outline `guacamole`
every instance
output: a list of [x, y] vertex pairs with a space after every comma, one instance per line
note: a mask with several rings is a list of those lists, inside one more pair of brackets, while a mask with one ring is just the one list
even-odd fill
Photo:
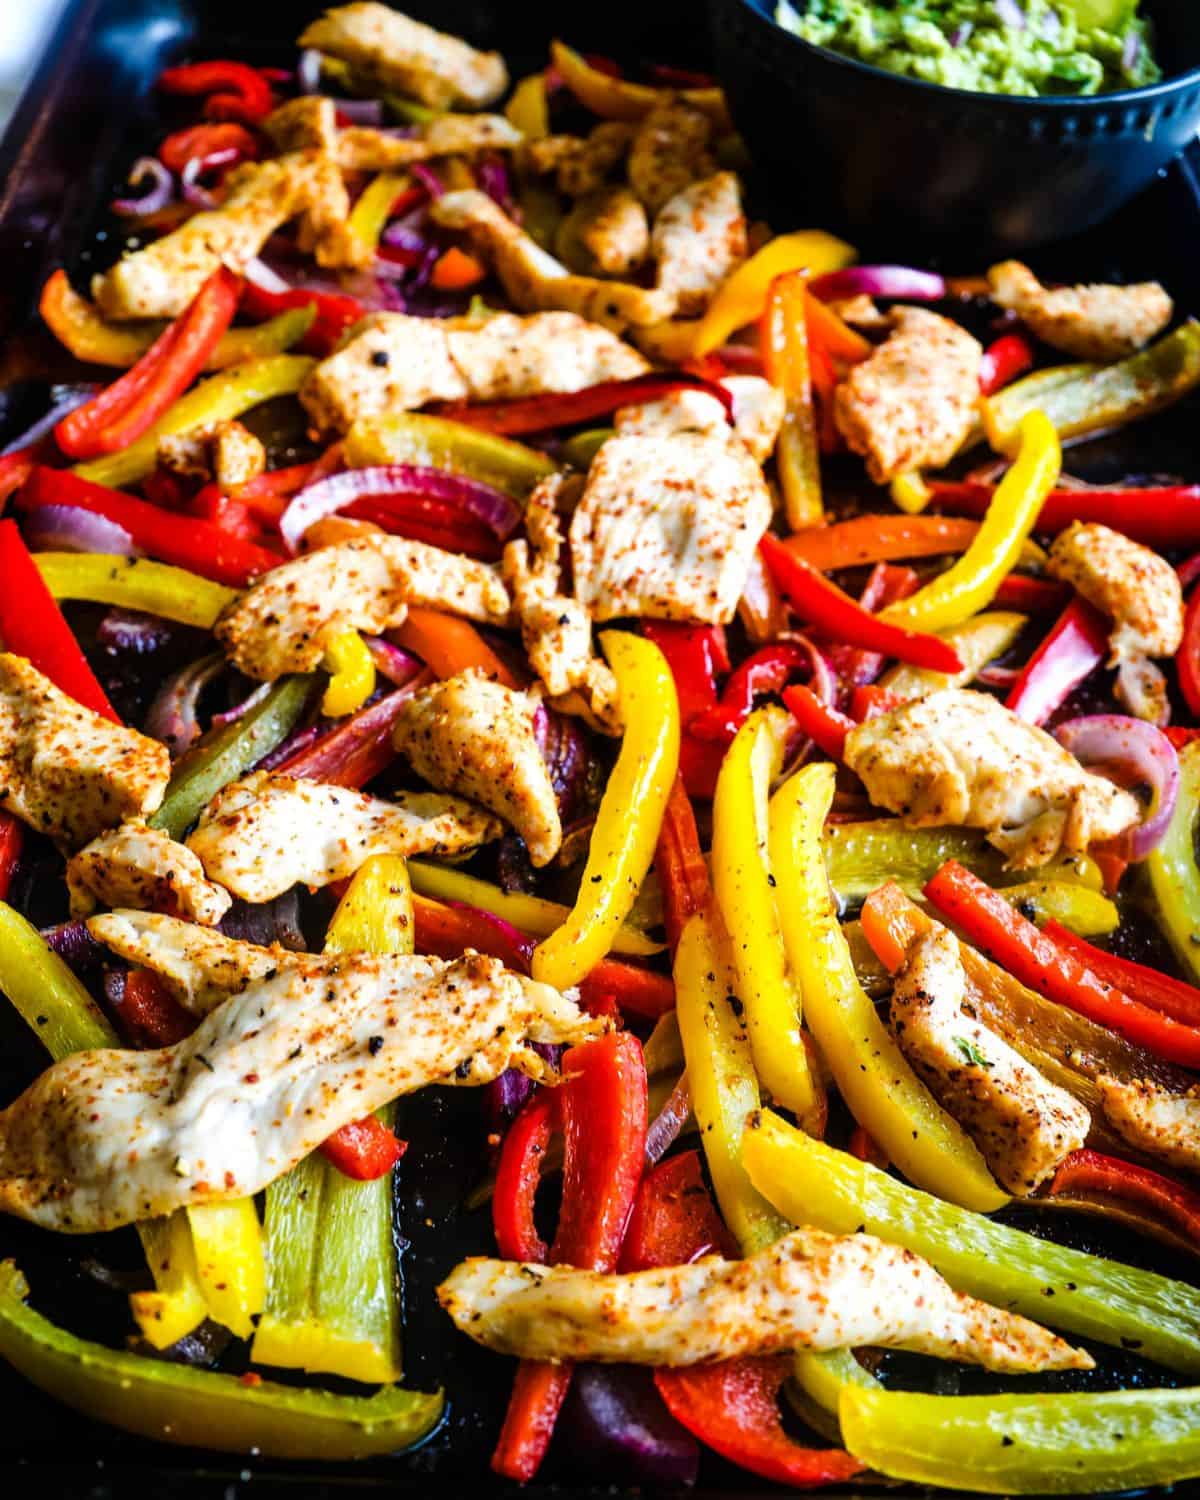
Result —
[[1148, 22], [1137, 15], [1138, 0], [952, 0], [797, 0], [779, 0], [776, 16], [778, 23], [807, 41], [889, 71], [964, 90], [1015, 95], [1060, 94], [1085, 95], [1137, 87], [1158, 81], [1163, 76], [1153, 56]]

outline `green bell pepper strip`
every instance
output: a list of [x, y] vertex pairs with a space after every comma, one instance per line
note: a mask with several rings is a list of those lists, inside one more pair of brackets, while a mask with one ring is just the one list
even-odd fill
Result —
[[246, 1384], [238, 1377], [114, 1350], [79, 1338], [59, 1328], [25, 1304], [29, 1287], [13, 1261], [0, 1262], [0, 1356], [34, 1385], [84, 1415], [135, 1435], [192, 1447], [299, 1460], [352, 1460], [393, 1453], [425, 1438], [442, 1416], [442, 1393], [422, 1394], [390, 1386], [368, 1398], [282, 1386], [274, 1383]]
[[926, 1257], [956, 1289], [1072, 1334], [1129, 1350], [1185, 1373], [1200, 1373], [1200, 1322], [1196, 1315], [1196, 1290], [1181, 1282], [1046, 1241], [910, 1187], [880, 1169], [805, 1135], [768, 1110], [762, 1112], [746, 1131], [741, 1158], [752, 1182], [790, 1221], [841, 1234], [867, 1232]]
[[279, 679], [261, 701], [236, 720], [204, 736], [176, 762], [162, 805], [148, 822], [179, 841], [215, 794], [283, 742], [300, 718], [308, 702], [313, 679], [305, 674]]
[[250, 408], [280, 396], [294, 395], [318, 361], [302, 355], [283, 354], [250, 360], [209, 377], [177, 401], [141, 438], [117, 453], [75, 467], [74, 472], [86, 480], [120, 490], [145, 478], [156, 467], [159, 440], [164, 436], [180, 434], [215, 422], [237, 418]]
[[1146, 1488], [1200, 1475], [1200, 1389], [1189, 1388], [1064, 1394], [1029, 1393], [950, 1397], [895, 1391], [846, 1391], [839, 1408], [844, 1440], [850, 1451], [873, 1469], [890, 1477], [962, 1490], [1004, 1494], [1090, 1494]]
[[479, 430], [457, 421], [422, 413], [402, 413], [354, 422], [343, 443], [343, 454], [348, 467], [356, 468], [395, 464], [407, 464], [448, 470], [487, 483], [518, 500], [524, 500], [535, 485], [559, 467], [544, 454], [511, 439]]
[[145, 559], [134, 559], [118, 555], [53, 552], [34, 553], [34, 560], [54, 598], [84, 601], [144, 611], [178, 623], [211, 630], [222, 610], [238, 596], [235, 590], [181, 568]]
[[571, 467], [586, 471], [603, 445], [614, 435], [615, 429], [607, 427], [584, 430], [563, 441], [561, 449], [562, 457]]
[[1153, 910], [1158, 924], [1194, 983], [1200, 982], [1200, 870], [1197, 866], [1195, 850], [1196, 825], [1200, 815], [1200, 740], [1187, 745], [1179, 756], [1181, 778], [1176, 806], [1165, 836], [1144, 862], [1153, 899]]

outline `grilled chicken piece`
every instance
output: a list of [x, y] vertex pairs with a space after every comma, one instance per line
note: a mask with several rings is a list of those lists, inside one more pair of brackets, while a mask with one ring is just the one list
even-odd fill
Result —
[[529, 1044], [575, 1042], [605, 1027], [580, 1011], [574, 999], [509, 971], [496, 959], [470, 952], [454, 962], [408, 955], [344, 954], [321, 974], [286, 965], [219, 1005], [186, 1041], [155, 1051], [103, 1049], [81, 1052], [56, 1063], [0, 1116], [0, 1208], [49, 1228], [72, 1233], [104, 1231], [186, 1206], [253, 1195], [292, 1167], [340, 1127], [425, 1084], [485, 1084], [512, 1066], [542, 1080], [554, 1074]]
[[975, 1018], [967, 1002], [967, 985], [956, 938], [940, 924], [913, 944], [895, 981], [890, 1008], [891, 1026], [903, 1051], [938, 1100], [976, 1142], [994, 1176], [1008, 1192], [1027, 1197], [1055, 1171], [1065, 1157], [1085, 1144], [1090, 1124], [1090, 1112], [1064, 1090], [1051, 1083], [1003, 1040]]
[[410, 605], [429, 606], [484, 623], [503, 625], [509, 621], [509, 595], [496, 571], [485, 563], [398, 536], [371, 536], [322, 548], [269, 571], [223, 611], [213, 630], [234, 665], [256, 680], [269, 681], [290, 672], [312, 671], [320, 665], [329, 639], [350, 628], [374, 634], [403, 623]]
[[682, 433], [669, 437], [617, 435], [603, 445], [590, 467], [584, 494], [571, 522], [570, 539], [576, 596], [596, 621], [628, 616], [707, 623], [728, 623], [735, 613], [758, 542], [769, 524], [773, 505], [760, 468], [741, 444], [721, 436]]
[[1127, 1083], [1104, 1075], [1098, 1081], [1102, 1110], [1105, 1118], [1122, 1139], [1137, 1150], [1174, 1166], [1195, 1172], [1200, 1170], [1200, 1086], [1194, 1086], [1185, 1093], [1170, 1093], [1147, 1078]]
[[524, 648], [554, 707], [567, 713], [578, 712], [603, 733], [618, 734], [622, 729], [617, 683], [609, 667], [594, 651], [591, 619], [586, 609], [573, 598], [561, 593], [561, 557], [563, 538], [555, 504], [565, 482], [562, 474], [554, 474], [539, 483], [528, 499], [524, 520], [526, 538], [507, 543], [502, 568], [513, 597], [513, 612], [520, 629]]
[[987, 694], [947, 688], [864, 722], [846, 735], [845, 764], [862, 778], [872, 803], [904, 816], [910, 827], [962, 826], [986, 829], [988, 841], [1007, 855], [1007, 868], [1022, 869], [1043, 864], [1060, 852], [1082, 854], [1092, 842], [1114, 838], [1141, 819], [1140, 805], [1132, 795], [1085, 769], [1047, 733], [1027, 723]]
[[988, 272], [992, 302], [1015, 313], [1038, 338], [1055, 348], [1084, 360], [1111, 361], [1123, 358], [1144, 346], [1170, 322], [1174, 304], [1159, 282], [1149, 282], [1125, 286], [1098, 284], [1046, 289], [1024, 263], [1012, 260], [993, 266]]
[[696, 316], [704, 311], [721, 285], [746, 257], [748, 241], [738, 179], [733, 172], [721, 172], [693, 183], [671, 197], [656, 215], [651, 238], [651, 252], [657, 264], [656, 286], [675, 296], [675, 316]]
[[378, 128], [352, 126], [339, 130], [334, 99], [311, 95], [287, 101], [266, 118], [262, 127], [280, 151], [315, 150], [326, 154], [345, 171], [384, 171], [443, 156], [475, 154], [482, 151], [513, 149], [522, 142], [521, 134], [501, 115], [444, 114], [412, 128], [412, 133], [400, 137]]
[[709, 177], [716, 171], [716, 162], [709, 148], [712, 131], [711, 121], [701, 112], [680, 100], [672, 98], [654, 107], [638, 124], [631, 144], [627, 166], [629, 183], [652, 217], [673, 198], [699, 179]]
[[147, 247], [126, 254], [108, 271], [93, 279], [93, 295], [104, 316], [114, 319], [174, 318], [185, 310], [207, 278], [223, 264], [240, 275], [276, 230], [300, 214], [306, 219], [307, 239], [322, 265], [345, 264], [346, 241], [354, 238], [344, 232], [350, 204], [339, 170], [332, 160], [315, 153], [294, 153], [268, 161], [239, 165], [227, 178], [227, 196], [219, 208], [199, 213]]
[[199, 858], [207, 874], [237, 896], [251, 902], [265, 902], [300, 883], [316, 888], [353, 875], [366, 860], [376, 854], [450, 854], [475, 847], [499, 835], [499, 825], [470, 803], [434, 793], [399, 793], [392, 803], [343, 787], [259, 772], [224, 787], [206, 808], [186, 845]]
[[1033, 1322], [952, 1290], [935, 1270], [918, 1255], [864, 1234], [837, 1236], [813, 1229], [798, 1229], [748, 1259], [731, 1262], [712, 1255], [686, 1265], [623, 1274], [602, 1274], [566, 1266], [529, 1265], [481, 1257], [464, 1260], [438, 1288], [438, 1299], [462, 1332], [494, 1351], [537, 1360], [618, 1362], [674, 1367], [802, 1349], [825, 1350], [869, 1344], [901, 1348], [1009, 1372], [1093, 1368], [1092, 1359]]
[[477, 671], [468, 671], [417, 691], [401, 708], [392, 741], [424, 780], [443, 790], [459, 793], [492, 810], [523, 838], [534, 866], [543, 866], [556, 856], [563, 838], [554, 788], [534, 730], [538, 699], [494, 681]]
[[178, 434], [163, 436], [158, 441], [158, 464], [174, 473], [206, 482], [214, 480], [225, 493], [260, 476], [266, 469], [267, 455], [262, 441], [236, 420], [227, 420]]
[[972, 429], [978, 405], [981, 345], [952, 320], [920, 308], [898, 307], [891, 313], [892, 334], [865, 360], [854, 366], [835, 394], [835, 424], [853, 450], [866, 458], [870, 478], [881, 485], [903, 472], [927, 466], [938, 467], [948, 463]]
[[586, 136], [552, 135], [526, 143], [522, 149], [521, 164], [536, 175], [555, 173], [557, 189], [567, 197], [579, 198], [595, 192], [605, 185], [614, 169], [625, 157], [633, 138], [634, 126], [622, 121], [599, 121]]
[[336, 352], [316, 366], [299, 395], [313, 421], [324, 430], [346, 431], [354, 421], [417, 408], [436, 400], [492, 401], [514, 397], [571, 392], [605, 381], [631, 378], [648, 370], [645, 360], [606, 329], [570, 313], [550, 312], [526, 316], [499, 314], [477, 323], [446, 322], [394, 313], [375, 313], [353, 326]]
[[301, 33], [298, 46], [314, 48], [349, 63], [358, 73], [384, 90], [393, 90], [412, 97], [433, 108], [444, 110], [460, 104], [478, 108], [499, 98], [508, 87], [508, 72], [499, 53], [479, 51], [455, 36], [448, 35], [372, 0], [332, 8]]
[[[729, 434], [729, 424], [724, 406], [717, 398], [700, 389], [679, 389], [653, 401], [619, 408], [614, 415], [614, 426], [620, 434], [667, 437], [680, 433], [693, 433], [725, 439]], [[782, 392], [760, 376], [728, 376], [719, 382], [733, 398], [733, 431], [760, 465], [764, 463], [773, 450], [782, 424], [786, 402]]]
[[337, 106], [333, 98], [317, 94], [306, 94], [286, 101], [263, 119], [260, 127], [280, 153], [315, 151], [331, 157], [335, 157], [339, 130], [337, 122]]
[[586, 275], [629, 276], [643, 263], [650, 251], [650, 230], [644, 207], [628, 187], [611, 185], [599, 188], [580, 199], [562, 221], [555, 240], [558, 254], [571, 269]]
[[1157, 723], [1165, 722], [1168, 708], [1165, 680], [1148, 658], [1174, 655], [1183, 640], [1184, 608], [1182, 588], [1176, 570], [1154, 551], [1101, 524], [1076, 521], [1056, 538], [1050, 550], [1047, 572], [1067, 582], [1112, 621], [1109, 665], [1118, 667], [1117, 695], [1133, 713]]
[[68, 862], [66, 875], [73, 917], [90, 914], [100, 904], [110, 907], [137, 908], [176, 913], [190, 921], [209, 926], [218, 924], [232, 905], [230, 894], [205, 878], [201, 862], [193, 852], [161, 830], [152, 828], [138, 818], [97, 836]]
[[632, 325], [651, 324], [670, 317], [676, 304], [673, 294], [657, 289], [649, 289], [628, 283], [575, 275], [541, 247], [483, 192], [466, 188], [446, 194], [431, 205], [431, 216], [445, 228], [468, 231], [477, 250], [493, 267], [509, 299], [521, 310], [561, 309], [572, 312], [619, 333]]
[[115, 723], [65, 695], [23, 657], [0, 652], [0, 807], [64, 847], [75, 849], [126, 818], [152, 814], [160, 805], [170, 776], [170, 758], [166, 746]]

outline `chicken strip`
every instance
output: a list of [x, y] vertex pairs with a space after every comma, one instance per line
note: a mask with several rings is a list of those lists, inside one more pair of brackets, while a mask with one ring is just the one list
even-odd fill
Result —
[[702, 314], [721, 285], [746, 257], [748, 244], [746, 219], [742, 209], [738, 179], [733, 172], [721, 172], [693, 183], [670, 198], [656, 215], [651, 236], [651, 252], [657, 265], [656, 286], [675, 297], [675, 316], [687, 317]]
[[352, 126], [338, 132], [334, 149], [337, 162], [343, 170], [370, 171], [397, 170], [416, 163], [449, 156], [472, 156], [483, 152], [513, 150], [523, 138], [502, 115], [462, 115], [448, 114], [415, 127], [411, 135], [396, 136], [376, 128]]
[[922, 467], [939, 467], [949, 462], [972, 429], [980, 397], [978, 380], [983, 347], [954, 321], [923, 309], [902, 306], [892, 311], [890, 336], [867, 359], [854, 366], [835, 392], [835, 423], [853, 451], [866, 457], [869, 475], [876, 484], [885, 484], [898, 474]]
[[1192, 1172], [1200, 1171], [1200, 1086], [1194, 1086], [1185, 1093], [1170, 1093], [1147, 1078], [1125, 1083], [1108, 1075], [1097, 1080], [1104, 1117], [1126, 1143], [1149, 1156]]
[[201, 862], [193, 852], [161, 830], [149, 827], [143, 820], [134, 819], [96, 837], [68, 862], [66, 872], [72, 916], [88, 915], [98, 906], [138, 908], [174, 913], [194, 923], [215, 927], [233, 904], [229, 893], [206, 879]]
[[1046, 289], [1024, 263], [1012, 260], [991, 267], [988, 273], [992, 302], [1016, 314], [1037, 337], [1055, 348], [1083, 360], [1114, 361], [1131, 354], [1145, 345], [1169, 323], [1173, 313], [1173, 302], [1159, 282], [1148, 282], [1125, 286], [1098, 284]]
[[199, 858], [207, 874], [237, 896], [250, 902], [265, 902], [301, 883], [314, 889], [351, 876], [374, 854], [449, 854], [473, 848], [499, 835], [499, 824], [468, 802], [434, 793], [399, 793], [393, 803], [354, 790], [260, 771], [224, 787], [209, 804], [186, 845]]
[[404, 93], [435, 109], [447, 109], [459, 104], [477, 108], [497, 100], [508, 87], [508, 71], [499, 53], [479, 51], [457, 37], [446, 34], [373, 0], [363, 0], [331, 9], [304, 30], [297, 44], [303, 48], [314, 48], [346, 62], [382, 89]]
[[375, 634], [404, 622], [410, 605], [430, 606], [486, 624], [506, 625], [510, 609], [507, 591], [497, 572], [487, 564], [425, 544], [395, 536], [373, 535], [320, 549], [269, 571], [224, 610], [213, 630], [234, 665], [254, 679], [268, 682], [287, 673], [314, 671], [323, 660], [326, 644], [333, 636], [352, 628]]
[[214, 480], [225, 494], [265, 473], [267, 463], [266, 450], [261, 440], [236, 420], [225, 420], [181, 433], [160, 437], [158, 444], [158, 460], [160, 465], [173, 473], [207, 482]]
[[1093, 1368], [1092, 1358], [1031, 1321], [952, 1290], [928, 1262], [913, 1253], [864, 1234], [837, 1236], [814, 1229], [797, 1229], [745, 1260], [728, 1261], [711, 1255], [689, 1264], [624, 1274], [603, 1274], [561, 1265], [531, 1265], [480, 1257], [464, 1260], [438, 1288], [439, 1300], [461, 1331], [493, 1351], [551, 1362], [586, 1360], [676, 1367], [804, 1349], [823, 1350], [869, 1345], [895, 1347], [1015, 1373], [1038, 1370]]
[[191, 1205], [248, 1197], [290, 1169], [342, 1126], [428, 1083], [484, 1085], [512, 1066], [542, 1079], [553, 1073], [529, 1044], [574, 1042], [595, 1034], [605, 1025], [581, 1012], [572, 997], [508, 971], [496, 959], [470, 952], [453, 962], [410, 955], [345, 954], [322, 975], [287, 966], [251, 984], [214, 1010], [185, 1041], [157, 1051], [100, 1049], [77, 1053], [55, 1064], [0, 1115], [0, 1208], [52, 1229], [73, 1233], [104, 1231]]
[[647, 361], [608, 330], [566, 311], [527, 315], [499, 314], [475, 323], [441, 321], [387, 312], [372, 314], [353, 327], [333, 354], [317, 365], [301, 389], [300, 398], [313, 421], [323, 430], [346, 431], [354, 421], [421, 407], [432, 401], [489, 401], [542, 394], [572, 392], [603, 381], [629, 379], [648, 370]]
[[421, 777], [435, 787], [468, 797], [493, 811], [523, 838], [534, 866], [543, 866], [555, 857], [562, 843], [562, 829], [553, 785], [534, 730], [538, 699], [491, 680], [478, 671], [468, 671], [417, 691], [401, 708], [392, 741]]
[[563, 538], [555, 503], [566, 481], [558, 472], [539, 483], [528, 499], [524, 520], [526, 538], [509, 542], [504, 553], [503, 572], [513, 596], [513, 610], [529, 660], [557, 710], [580, 713], [603, 733], [619, 734], [622, 726], [616, 680], [607, 664], [594, 651], [591, 618], [581, 603], [561, 592], [561, 557]]
[[587, 137], [552, 135], [527, 142], [522, 151], [520, 161], [522, 166], [536, 175], [555, 173], [557, 189], [567, 197], [581, 198], [605, 186], [614, 168], [625, 158], [633, 138], [634, 128], [629, 122], [602, 120], [593, 127]]
[[559, 255], [571, 269], [586, 275], [629, 276], [643, 263], [650, 251], [650, 229], [644, 208], [629, 188], [618, 185], [599, 188], [580, 199], [562, 221], [557, 233], [556, 248]]
[[[621, 434], [665, 437], [687, 432], [725, 439], [729, 434], [729, 423], [725, 408], [717, 398], [702, 390], [683, 388], [652, 401], [619, 408], [614, 415], [614, 427]], [[763, 464], [773, 451], [783, 420], [787, 400], [781, 391], [759, 376], [727, 376], [719, 382], [731, 395], [733, 403], [733, 431], [758, 463]]]
[[1046, 571], [1066, 582], [1111, 620], [1109, 665], [1118, 667], [1117, 695], [1133, 713], [1157, 723], [1165, 722], [1168, 707], [1166, 685], [1161, 673], [1147, 658], [1174, 655], [1183, 641], [1184, 605], [1181, 583], [1175, 569], [1156, 552], [1101, 524], [1075, 522], [1053, 541]]
[[863, 780], [871, 802], [903, 816], [910, 827], [965, 826], [987, 830], [988, 841], [1007, 855], [1007, 869], [1022, 869], [1044, 864], [1060, 852], [1083, 854], [1092, 842], [1113, 839], [1140, 820], [1142, 807], [1132, 795], [1086, 769], [1048, 734], [1023, 720], [986, 693], [946, 688], [862, 723], [846, 735], [845, 764]]
[[672, 199], [696, 181], [710, 176], [716, 170], [716, 162], [709, 148], [713, 125], [706, 115], [679, 99], [669, 98], [650, 110], [637, 125], [630, 148], [627, 169], [629, 183], [652, 217]]
[[152, 814], [161, 804], [170, 775], [170, 755], [165, 745], [115, 723], [64, 694], [24, 657], [0, 652], [0, 807], [66, 848], [76, 848], [126, 818]]
[[1065, 1157], [1085, 1144], [1091, 1120], [1088, 1110], [1063, 1089], [1051, 1083], [1006, 1042], [976, 1019], [967, 1001], [967, 984], [956, 938], [939, 924], [913, 944], [895, 981], [890, 1008], [891, 1026], [903, 1051], [938, 1100], [976, 1142], [994, 1176], [1008, 1192], [1026, 1197], [1053, 1173]]

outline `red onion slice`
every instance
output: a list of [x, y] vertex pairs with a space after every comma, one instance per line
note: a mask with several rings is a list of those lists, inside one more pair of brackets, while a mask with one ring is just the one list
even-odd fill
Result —
[[170, 204], [174, 197], [174, 182], [171, 174], [164, 164], [153, 157], [143, 156], [133, 163], [127, 181], [129, 186], [136, 189], [146, 182], [151, 184], [147, 191], [135, 197], [124, 197], [114, 200], [110, 205], [112, 213], [124, 217], [144, 216], [159, 212]]
[[355, 125], [376, 127], [382, 125], [384, 117], [384, 108], [382, 100], [339, 97], [334, 100], [338, 112]]
[[108, 518], [76, 506], [62, 505], [46, 505], [31, 511], [25, 521], [25, 537], [32, 549], [107, 554], [126, 557], [136, 556], [130, 532]]
[[320, 92], [321, 82], [322, 60], [321, 54], [316, 48], [306, 48], [301, 51], [296, 72], [296, 80], [298, 92], [303, 95], [312, 95]]
[[649, 1165], [656, 1165], [675, 1142], [683, 1128], [691, 1112], [691, 1104], [686, 1069], [682, 1074], [660, 1112], [648, 1128], [645, 1143], [645, 1157]]
[[212, 192], [201, 185], [199, 179], [205, 173], [236, 162], [242, 154], [235, 147], [212, 152], [208, 156], [190, 158], [185, 164], [181, 173], [181, 189], [183, 198], [188, 202], [203, 209], [213, 209], [218, 201]]
[[868, 265], [851, 267], [815, 278], [810, 284], [811, 293], [823, 301], [838, 300], [862, 294], [881, 298], [931, 301], [942, 300], [947, 294], [946, 280], [941, 275], [909, 267], [890, 265]]
[[365, 636], [364, 640], [371, 655], [378, 673], [396, 686], [406, 686], [422, 669], [422, 664], [417, 658], [393, 643], [380, 636]]
[[166, 679], [152, 702], [146, 716], [144, 727], [146, 733], [166, 745], [172, 759], [176, 759], [196, 741], [202, 732], [198, 716], [199, 700], [204, 690], [226, 668], [222, 653], [214, 653], [189, 664]]
[[61, 419], [93, 397], [100, 388], [97, 383], [84, 383], [52, 387], [52, 403], [49, 410], [26, 430], [0, 449], [0, 458], [23, 448], [32, 447], [50, 434]]
[[424, 164], [418, 162], [410, 165], [409, 169], [410, 173], [426, 190], [433, 199], [440, 198], [445, 193], [445, 189], [435, 173]]
[[1129, 857], [1134, 861], [1142, 859], [1157, 846], [1165, 834], [1176, 805], [1180, 782], [1178, 756], [1169, 739], [1154, 724], [1122, 715], [1106, 714], [1081, 717], [1059, 725], [1055, 731], [1056, 740], [1085, 766], [1111, 766], [1129, 772], [1135, 780], [1151, 787], [1152, 797], [1147, 816], [1129, 836]]
[[243, 274], [246, 280], [261, 290], [273, 294], [281, 294], [292, 290], [291, 284], [280, 274], [269, 266], [260, 258], [254, 257], [243, 267]]

